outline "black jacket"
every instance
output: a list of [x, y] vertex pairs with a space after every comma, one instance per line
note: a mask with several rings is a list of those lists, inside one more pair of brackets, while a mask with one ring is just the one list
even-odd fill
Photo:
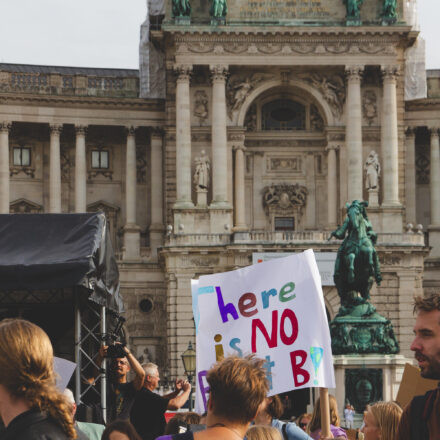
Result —
[[65, 434], [60, 425], [46, 415], [36, 410], [30, 410], [19, 415], [11, 421], [5, 431], [0, 433], [0, 440], [69, 440], [69, 437]]

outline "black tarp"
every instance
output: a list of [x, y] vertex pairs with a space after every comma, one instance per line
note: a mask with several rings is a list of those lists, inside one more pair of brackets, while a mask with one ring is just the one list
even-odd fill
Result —
[[112, 246], [107, 229], [105, 216], [102, 212], [92, 214], [0, 214], [0, 290], [7, 291], [28, 290], [35, 291], [81, 287], [89, 293], [89, 299], [118, 313], [123, 312], [123, 303], [119, 291], [119, 273]]

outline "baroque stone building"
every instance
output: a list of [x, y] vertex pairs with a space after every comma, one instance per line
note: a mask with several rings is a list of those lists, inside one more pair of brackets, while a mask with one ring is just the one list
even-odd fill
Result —
[[[327, 241], [329, 234], [345, 216], [345, 202], [357, 199], [370, 200], [369, 217], [379, 235], [377, 246], [384, 280], [371, 294], [379, 313], [392, 320], [402, 354], [384, 379], [387, 396], [395, 398], [405, 356], [411, 358], [409, 347], [412, 336], [412, 296], [437, 289], [440, 284], [440, 71], [424, 71], [423, 42], [419, 40], [413, 1], [397, 0], [395, 17], [383, 9], [382, 0], [365, 0], [357, 16], [349, 16], [342, 0], [295, 0], [291, 2], [259, 0], [230, 0], [227, 16], [211, 17], [207, 2], [191, 0], [192, 16], [173, 13], [172, 3], [152, 2], [140, 35], [140, 71], [0, 64], [0, 213], [105, 211], [120, 266], [122, 291], [127, 311], [126, 331], [139, 359], [155, 361], [173, 377], [183, 372], [180, 356], [194, 336], [189, 280], [204, 274], [232, 270], [267, 258], [314, 248], [320, 265], [328, 317], [333, 318], [340, 307], [330, 268], [339, 243]], [[372, 358], [371, 365], [384, 361]]]

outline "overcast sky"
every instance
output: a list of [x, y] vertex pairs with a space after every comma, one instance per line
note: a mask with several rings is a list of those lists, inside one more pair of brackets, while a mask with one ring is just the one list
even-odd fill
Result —
[[[0, 62], [14, 63], [69, 66], [127, 68], [138, 68], [139, 29], [146, 16], [146, 0], [2, 0], [0, 19]], [[430, 69], [440, 69], [440, 51], [438, 47], [440, 36], [439, 24], [440, 12], [440, 0], [419, 0], [419, 15], [420, 27], [426, 42], [426, 67]]]

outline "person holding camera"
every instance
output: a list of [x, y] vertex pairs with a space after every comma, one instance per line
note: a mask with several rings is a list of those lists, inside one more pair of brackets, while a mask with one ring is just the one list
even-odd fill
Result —
[[[116, 343], [110, 346], [101, 346], [97, 362], [99, 366], [105, 357], [110, 357], [109, 380], [109, 395], [107, 401], [108, 408], [107, 415], [107, 422], [119, 419], [125, 420], [129, 419], [132, 406], [135, 398], [136, 392], [142, 388], [144, 382], [145, 374], [144, 370], [136, 358], [124, 344]], [[127, 376], [131, 369], [134, 373], [134, 380], [129, 382]]]
[[153, 363], [147, 363], [142, 366], [146, 375], [142, 390], [137, 395], [131, 411], [131, 422], [143, 440], [153, 440], [164, 433], [166, 423], [164, 413], [168, 410], [177, 410], [183, 406], [188, 399], [191, 390], [191, 386], [188, 381], [180, 380], [176, 380], [175, 385], [175, 391], [163, 396], [159, 395], [153, 392], [158, 388], [160, 377], [157, 365]]

